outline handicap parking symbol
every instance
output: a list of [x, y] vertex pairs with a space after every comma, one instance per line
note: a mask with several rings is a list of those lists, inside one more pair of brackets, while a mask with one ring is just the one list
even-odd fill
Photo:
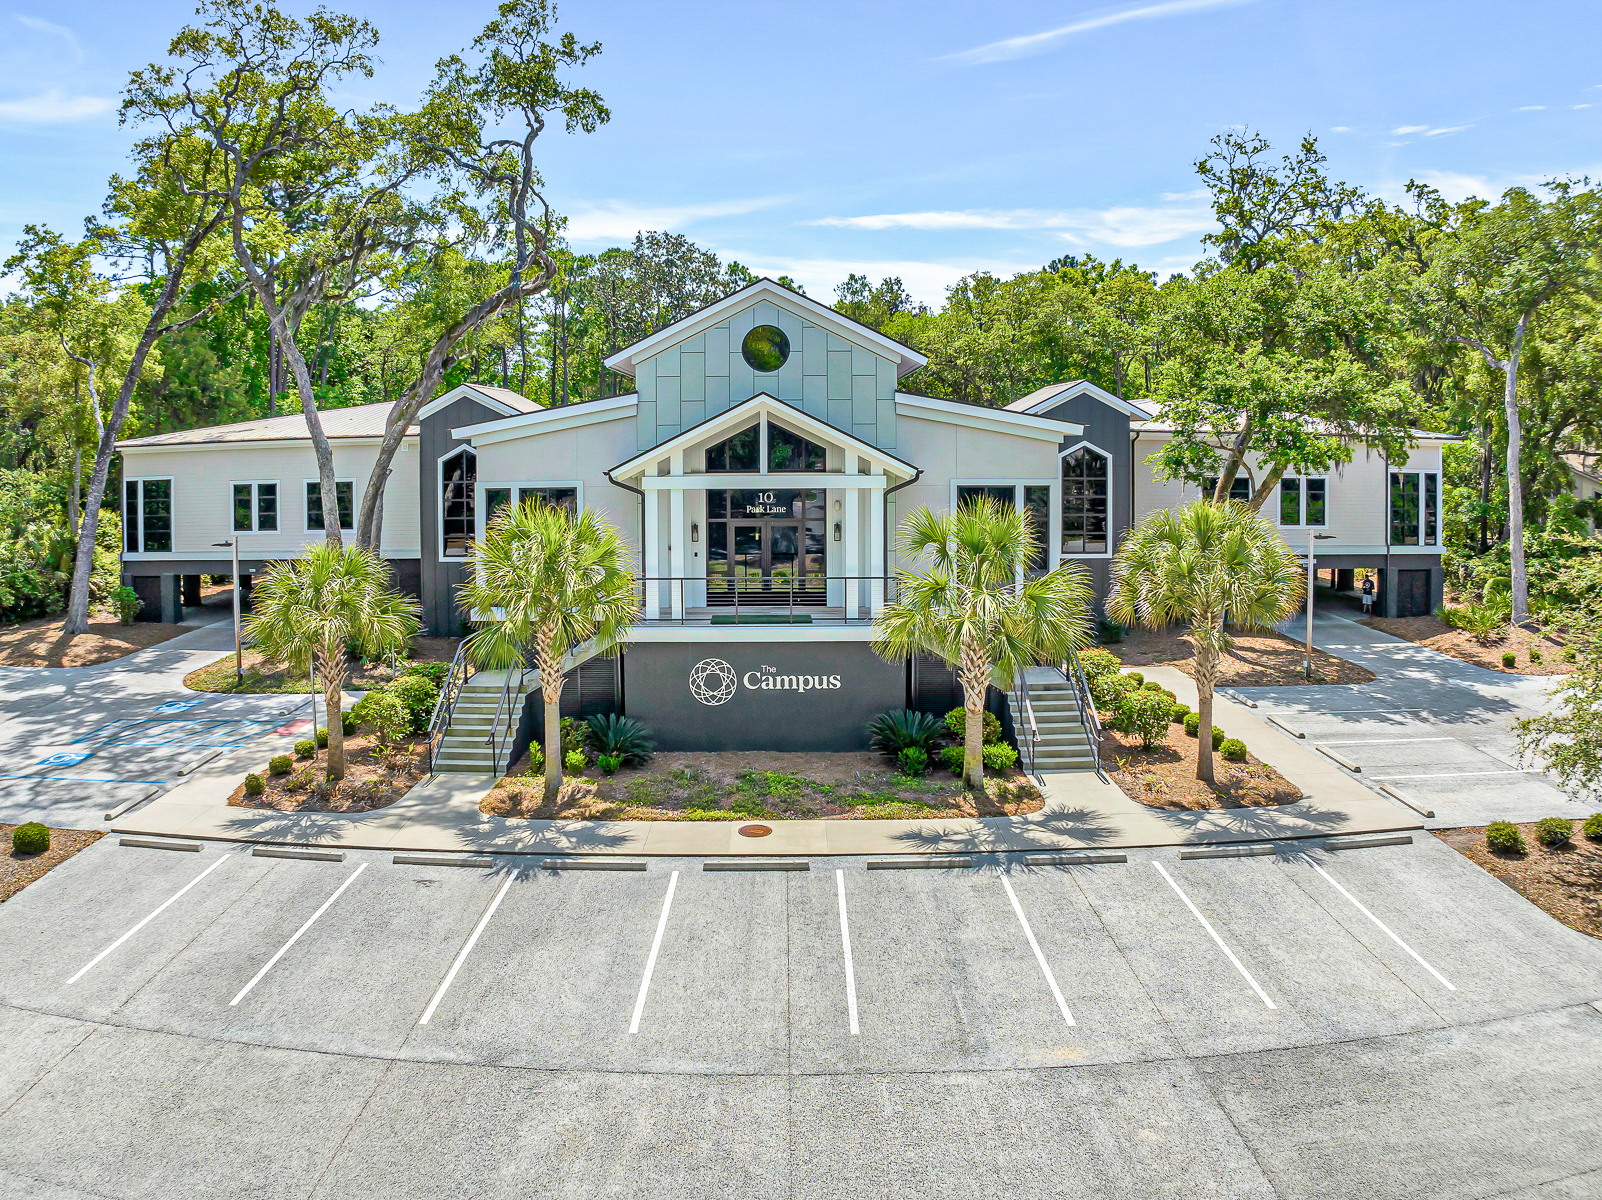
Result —
[[45, 767], [67, 767], [74, 766], [93, 756], [93, 752], [85, 751], [80, 752], [63, 751], [54, 754], [39, 762], [36, 766]]
[[195, 707], [200, 703], [199, 699], [183, 701], [169, 701], [154, 707], [152, 711], [155, 714], [169, 714], [183, 712]]

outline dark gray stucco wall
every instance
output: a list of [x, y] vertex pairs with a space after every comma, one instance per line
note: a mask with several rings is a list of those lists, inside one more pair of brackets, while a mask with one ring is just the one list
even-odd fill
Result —
[[[638, 644], [627, 650], [624, 665], [626, 714], [650, 727], [660, 750], [846, 751], [869, 747], [867, 724], [877, 713], [904, 706], [906, 691], [905, 665], [884, 662], [864, 643], [764, 643], [706, 642]], [[710, 704], [696, 698], [690, 687], [691, 672], [704, 660], [716, 660], [731, 669], [735, 686], [721, 703]], [[714, 670], [705, 685], [714, 688], [722, 672]]]
[[[1132, 522], [1132, 461], [1128, 415], [1110, 408], [1090, 395], [1082, 394], [1067, 399], [1037, 415], [1083, 424], [1085, 428], [1083, 435], [1063, 438], [1059, 449], [1066, 450], [1082, 441], [1090, 443], [1111, 457], [1110, 534], [1111, 549], [1115, 549]], [[1090, 570], [1099, 601], [1106, 596], [1110, 573], [1110, 558], [1076, 558]]]
[[454, 636], [460, 631], [462, 620], [455, 601], [456, 590], [464, 578], [463, 559], [440, 560], [439, 516], [440, 500], [438, 466], [439, 459], [453, 449], [467, 443], [450, 435], [453, 428], [494, 420], [503, 415], [469, 397], [463, 397], [427, 417], [419, 424], [419, 477], [416, 483], [420, 490], [419, 516], [421, 541], [420, 585], [425, 631], [434, 636]]

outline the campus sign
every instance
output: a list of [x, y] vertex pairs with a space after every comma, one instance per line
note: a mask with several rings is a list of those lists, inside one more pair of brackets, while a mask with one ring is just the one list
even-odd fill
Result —
[[689, 672], [689, 690], [694, 699], [710, 707], [720, 706], [733, 699], [739, 687], [753, 691], [792, 691], [799, 692], [839, 690], [842, 686], [842, 677], [838, 674], [790, 674], [771, 664], [763, 663], [756, 669], [738, 674], [730, 664], [719, 658], [706, 658], [695, 664]]

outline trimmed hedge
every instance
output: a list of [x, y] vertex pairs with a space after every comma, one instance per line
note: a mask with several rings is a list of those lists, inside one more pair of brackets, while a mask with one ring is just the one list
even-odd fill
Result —
[[897, 756], [897, 765], [902, 774], [915, 778], [921, 777], [926, 773], [929, 763], [929, 756], [925, 750], [916, 746], [907, 746], [902, 749]]
[[1591, 840], [1602, 840], [1602, 812], [1587, 817], [1582, 827], [1583, 835]]
[[305, 759], [311, 758], [315, 755], [317, 747], [315, 742], [311, 739], [301, 739], [296, 742], [294, 748], [295, 754], [298, 758]]
[[268, 766], [269, 773], [273, 776], [281, 776], [289, 774], [292, 769], [292, 758], [287, 755], [279, 755], [270, 758]]
[[982, 754], [984, 766], [987, 770], [998, 771], [1010, 770], [1017, 765], [1018, 753], [1013, 747], [1005, 743], [999, 742], [984, 746]]
[[1572, 839], [1574, 822], [1569, 819], [1558, 817], [1547, 817], [1535, 823], [1535, 834], [1538, 841], [1547, 848], [1555, 848], [1569, 843]]
[[[1002, 735], [1002, 727], [998, 716], [985, 709], [982, 715], [983, 732], [982, 737], [983, 744], [1000, 743]], [[960, 741], [966, 738], [966, 709], [958, 706], [946, 714], [945, 721], [947, 729], [952, 736]]]
[[1142, 746], [1149, 748], [1165, 740], [1171, 726], [1171, 706], [1167, 698], [1158, 692], [1141, 689], [1126, 693], [1118, 703], [1115, 726], [1120, 732], [1140, 735]]
[[1218, 748], [1225, 759], [1232, 762], [1242, 763], [1247, 760], [1247, 748], [1243, 740], [1232, 738], [1226, 738]]
[[261, 796], [265, 790], [265, 782], [260, 775], [253, 773], [245, 775], [244, 784], [245, 793], [250, 796]]
[[1485, 838], [1488, 848], [1495, 852], [1521, 855], [1527, 852], [1527, 848], [1521, 833], [1515, 824], [1505, 821], [1497, 821], [1489, 824], [1485, 831]]
[[16, 827], [12, 834], [13, 852], [20, 855], [37, 855], [49, 850], [51, 842], [50, 830], [39, 822], [27, 822]]

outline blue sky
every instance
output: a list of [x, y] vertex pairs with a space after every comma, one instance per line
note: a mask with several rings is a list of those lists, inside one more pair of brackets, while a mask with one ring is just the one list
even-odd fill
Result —
[[[1233, 124], [1260, 130], [1287, 150], [1308, 129], [1317, 134], [1337, 176], [1398, 199], [1408, 177], [1432, 182], [1454, 198], [1566, 173], [1602, 175], [1602, 5], [1539, 0], [1522, 4], [1259, 0], [1142, 0], [1102, 7], [1077, 3], [723, 3], [565, 2], [562, 24], [605, 48], [584, 76], [612, 105], [613, 121], [593, 136], [550, 135], [540, 160], [575, 246], [586, 251], [626, 240], [640, 227], [679, 231], [766, 274], [790, 273], [822, 300], [849, 271], [901, 275], [917, 298], [936, 304], [951, 281], [979, 268], [1011, 273], [1071, 252], [1122, 258], [1165, 273], [1194, 263], [1210, 217], [1191, 165], [1213, 135]], [[0, 11], [0, 249], [10, 249], [26, 221], [73, 231], [98, 204], [134, 133], [117, 125], [114, 100], [129, 70], [160, 56], [193, 7], [169, 0], [136, 3], [21, 3]], [[438, 56], [468, 41], [494, 9], [488, 1], [334, 3], [378, 25], [384, 66], [348, 100], [414, 101]]]

